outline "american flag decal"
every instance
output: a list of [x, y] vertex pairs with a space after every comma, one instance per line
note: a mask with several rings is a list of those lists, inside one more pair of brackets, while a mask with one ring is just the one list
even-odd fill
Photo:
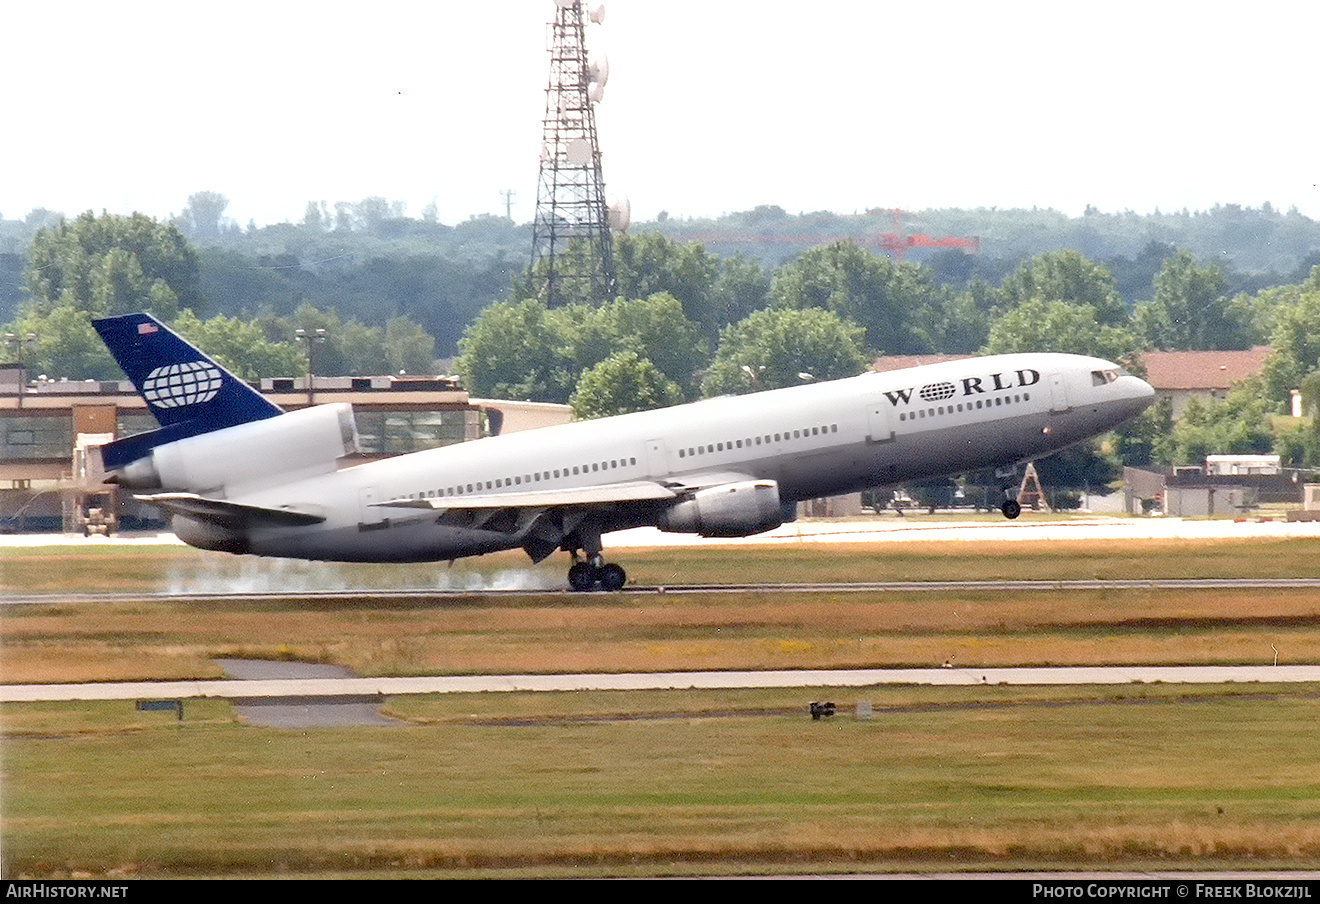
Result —
[[139, 335], [150, 335], [158, 332], [158, 328], [155, 324], [149, 323], [140, 323], [137, 329]]

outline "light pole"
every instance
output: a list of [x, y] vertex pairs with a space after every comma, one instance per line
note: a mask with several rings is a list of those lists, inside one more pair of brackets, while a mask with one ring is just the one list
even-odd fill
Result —
[[5, 343], [10, 353], [10, 357], [18, 363], [19, 367], [17, 394], [17, 406], [20, 410], [23, 406], [23, 394], [26, 382], [26, 372], [23, 361], [25, 348], [29, 350], [34, 349], [37, 337], [35, 333], [27, 333], [24, 337], [11, 333], [5, 333], [4, 337]]
[[308, 405], [310, 408], [314, 404], [313, 373], [313, 344], [323, 344], [326, 340], [326, 329], [318, 329], [312, 331], [301, 329], [295, 329], [295, 340], [300, 343], [304, 343], [306, 347], [307, 366], [306, 368]]
[[748, 376], [751, 382], [753, 392], [759, 392], [759, 376], [765, 369], [765, 365], [759, 365], [754, 369], [749, 365], [745, 364], [741, 366], [741, 371]]

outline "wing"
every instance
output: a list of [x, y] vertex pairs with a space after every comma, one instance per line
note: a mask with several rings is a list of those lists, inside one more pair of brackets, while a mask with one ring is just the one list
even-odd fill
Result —
[[439, 511], [439, 523], [476, 530], [496, 531], [513, 535], [532, 559], [539, 562], [560, 547], [567, 538], [582, 530], [600, 530], [600, 525], [617, 519], [620, 514], [641, 507], [648, 511], [658, 511], [686, 497], [689, 488], [683, 483], [670, 484], [652, 481], [633, 481], [582, 487], [450, 497], [393, 499], [375, 505], [393, 508], [417, 508]]
[[445, 511], [480, 510], [494, 510], [518, 508], [559, 507], [587, 507], [596, 505], [654, 500], [676, 499], [678, 493], [664, 485], [648, 481], [639, 481], [554, 490], [417, 499], [395, 499], [375, 504], [379, 506], [430, 509]]
[[163, 493], [159, 494], [134, 496], [138, 500], [155, 506], [167, 512], [230, 528], [275, 527], [302, 526], [324, 522], [325, 516], [315, 512], [285, 508], [273, 508], [236, 503], [226, 500], [213, 499], [187, 493]]

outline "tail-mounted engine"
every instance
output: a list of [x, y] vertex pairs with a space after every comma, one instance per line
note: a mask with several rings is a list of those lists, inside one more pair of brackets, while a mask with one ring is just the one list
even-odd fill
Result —
[[285, 483], [336, 470], [338, 459], [358, 450], [357, 434], [351, 406], [344, 402], [299, 410], [159, 445], [113, 473], [111, 480], [131, 489], [229, 496], [277, 483]]

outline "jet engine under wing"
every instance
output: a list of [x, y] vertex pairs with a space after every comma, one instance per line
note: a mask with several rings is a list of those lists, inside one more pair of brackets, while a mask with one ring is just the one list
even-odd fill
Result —
[[273, 527], [302, 526], [324, 522], [326, 517], [316, 513], [291, 509], [266, 507], [208, 498], [188, 493], [163, 493], [159, 494], [134, 496], [138, 500], [155, 506], [170, 513], [230, 528]]

